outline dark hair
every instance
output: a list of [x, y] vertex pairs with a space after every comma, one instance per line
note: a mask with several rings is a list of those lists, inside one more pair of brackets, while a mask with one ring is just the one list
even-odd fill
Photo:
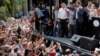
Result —
[[17, 52], [18, 50], [18, 48], [16, 48], [15, 47], [14, 52]]
[[35, 4], [32, 4], [32, 7], [35, 7]]
[[0, 45], [2, 45], [4, 41], [4, 38], [0, 38]]
[[49, 47], [51, 43], [51, 41], [49, 39], [48, 41], [45, 45], [47, 46], [45, 47]]
[[56, 52], [60, 52], [60, 49], [58, 48], [56, 48]]
[[88, 2], [94, 2], [92, 0], [88, 0]]
[[25, 50], [24, 56], [27, 56], [29, 51], [30, 50], [26, 49]]
[[78, 1], [77, 3], [80, 5], [81, 5], [81, 2]]
[[32, 42], [36, 41], [35, 40], [36, 36], [34, 35], [31, 36]]
[[4, 53], [0, 52], [0, 56], [4, 55], [2, 54]]
[[9, 49], [8, 51], [10, 54], [11, 50], [11, 49]]

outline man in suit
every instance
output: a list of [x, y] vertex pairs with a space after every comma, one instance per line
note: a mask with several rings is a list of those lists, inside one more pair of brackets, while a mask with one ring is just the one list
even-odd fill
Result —
[[84, 11], [84, 10], [82, 6], [81, 7], [81, 2], [77, 1], [76, 4], [75, 10], [75, 14], [74, 18], [76, 22], [77, 28], [77, 34], [82, 35], [84, 34], [84, 29], [83, 31], [84, 27], [84, 23], [83, 25], [84, 19], [84, 15], [83, 17]]

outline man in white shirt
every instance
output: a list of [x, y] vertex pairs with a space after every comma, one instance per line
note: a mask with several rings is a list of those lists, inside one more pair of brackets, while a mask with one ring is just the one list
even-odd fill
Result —
[[65, 34], [67, 38], [68, 36], [68, 12], [69, 10], [67, 8], [65, 3], [61, 3], [61, 7], [58, 12], [58, 19], [60, 19], [60, 31], [61, 29], [60, 33], [60, 37], [64, 37]]

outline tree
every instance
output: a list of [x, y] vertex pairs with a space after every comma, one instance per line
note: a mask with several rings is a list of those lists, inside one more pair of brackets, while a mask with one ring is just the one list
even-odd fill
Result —
[[0, 9], [0, 20], [6, 20], [6, 15], [7, 17], [6, 12], [7, 11], [6, 8], [3, 6], [1, 6]]
[[0, 0], [0, 6], [3, 6], [3, 0]]
[[[24, 5], [24, 0], [17, 0], [17, 1], [16, 0], [4, 0], [3, 4], [4, 3], [4, 6], [6, 6], [7, 9], [7, 8], [9, 13], [11, 14], [9, 16], [14, 16], [14, 11], [22, 9], [23, 5]], [[18, 1], [18, 2], [17, 2]]]
[[[14, 17], [15, 14], [15, 11], [20, 10], [22, 9], [25, 1], [25, 0], [2, 0], [2, 3], [0, 7], [1, 8], [0, 11], [2, 11], [2, 12], [0, 12], [0, 15], [5, 13], [6, 14], [6, 17], [2, 17], [1, 15], [0, 18]], [[5, 8], [4, 11], [2, 11], [2, 8]], [[0, 0], [1, 1], [1, 0]], [[18, 2], [17, 2], [18, 1]], [[5, 12], [4, 12], [5, 11]]]

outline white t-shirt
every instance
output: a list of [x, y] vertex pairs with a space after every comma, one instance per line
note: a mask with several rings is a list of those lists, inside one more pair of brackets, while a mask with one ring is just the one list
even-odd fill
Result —
[[69, 17], [67, 15], [69, 14], [66, 12], [70, 11], [66, 8], [60, 8], [58, 12], [58, 18], [63, 19], [67, 19]]

